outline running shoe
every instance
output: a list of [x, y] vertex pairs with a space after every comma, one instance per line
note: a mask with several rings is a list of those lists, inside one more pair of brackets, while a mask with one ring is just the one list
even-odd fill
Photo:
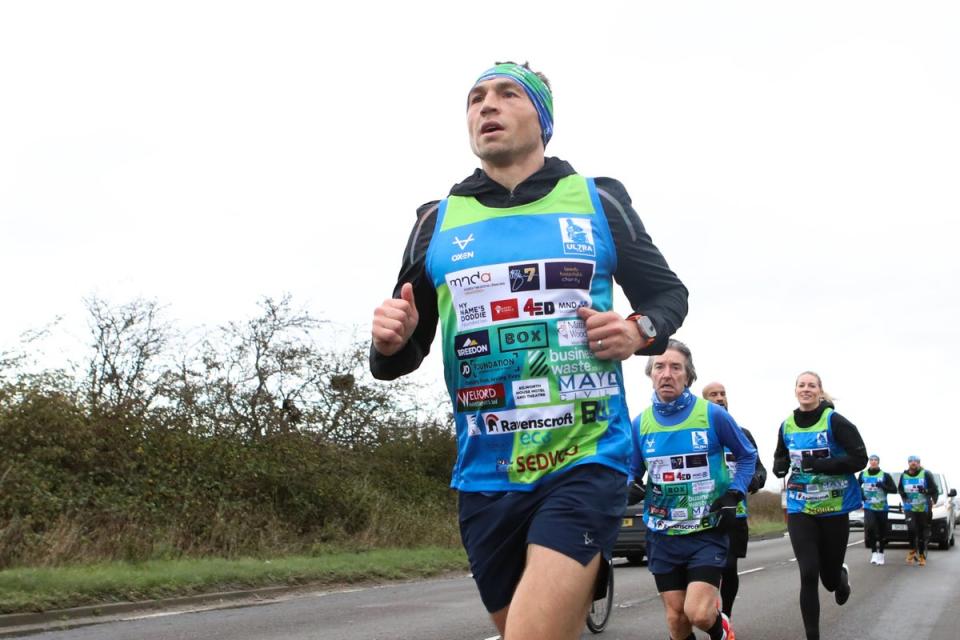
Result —
[[721, 621], [723, 630], [723, 640], [735, 640], [736, 637], [734, 631], [732, 624], [728, 616], [721, 611], [718, 611], [718, 613], [721, 617]]
[[848, 566], [845, 562], [841, 567], [840, 583], [834, 593], [836, 602], [839, 606], [845, 604], [851, 594], [852, 590], [849, 578], [849, 570]]
[[906, 563], [910, 565], [912, 565], [916, 559], [916, 551], [914, 550], [910, 550], [907, 554], [906, 559]]
[[871, 553], [870, 563], [875, 565], [878, 564], [878, 552], [875, 551]]
[[919, 566], [924, 567], [926, 564], [926, 559], [925, 554], [920, 554], [918, 555], [919, 561]]
[[877, 565], [883, 565], [885, 564], [885, 560], [884, 553], [882, 552], [878, 552], [877, 557]]

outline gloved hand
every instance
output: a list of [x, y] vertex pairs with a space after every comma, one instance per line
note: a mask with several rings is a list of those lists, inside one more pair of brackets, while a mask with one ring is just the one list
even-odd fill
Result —
[[757, 493], [766, 483], [767, 475], [766, 469], [758, 466], [758, 467], [748, 487], [748, 493], [753, 494]]
[[709, 509], [709, 513], [719, 513], [720, 515], [716, 527], [721, 530], [726, 530], [735, 522], [737, 505], [743, 498], [743, 494], [735, 489], [729, 489], [712, 503]]
[[802, 471], [810, 473], [820, 473], [822, 468], [821, 466], [821, 459], [810, 455], [803, 455], [801, 462], [801, 467]]

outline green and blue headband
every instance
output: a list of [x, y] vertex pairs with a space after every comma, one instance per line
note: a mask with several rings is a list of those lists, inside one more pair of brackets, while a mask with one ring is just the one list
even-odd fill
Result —
[[514, 63], [500, 63], [482, 73], [473, 86], [496, 77], [504, 77], [512, 80], [521, 85], [537, 110], [543, 143], [545, 147], [552, 136], [553, 130], [553, 103], [551, 90], [536, 73], [525, 67]]

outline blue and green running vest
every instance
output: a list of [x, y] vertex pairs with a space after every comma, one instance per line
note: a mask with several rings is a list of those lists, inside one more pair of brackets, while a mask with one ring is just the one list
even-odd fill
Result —
[[427, 271], [437, 291], [446, 386], [452, 401], [457, 432], [458, 452], [450, 486], [463, 491], [532, 490], [543, 478], [577, 464], [596, 462], [627, 473], [630, 450], [630, 424], [619, 362], [597, 360], [588, 347], [584, 322], [576, 314], [581, 305], [603, 312], [612, 308], [612, 274], [616, 266], [615, 246], [593, 180], [575, 174], [561, 179], [547, 196], [531, 203], [509, 208], [487, 208], [474, 197], [452, 196], [441, 202], [426, 259]]
[[845, 451], [837, 445], [832, 436], [831, 417], [834, 410], [826, 408], [815, 425], [805, 428], [798, 427], [792, 413], [782, 425], [783, 441], [788, 450], [791, 461], [791, 472], [787, 486], [787, 513], [803, 513], [813, 515], [832, 515], [848, 513], [861, 507], [862, 502], [859, 484], [854, 474], [838, 475], [817, 474], [802, 471], [800, 464], [804, 455], [822, 458], [847, 455]]
[[709, 419], [709, 402], [697, 397], [690, 415], [676, 427], [659, 424], [652, 406], [642, 413], [639, 428], [639, 445], [647, 475], [644, 522], [650, 530], [671, 535], [682, 535], [710, 529], [715, 526], [718, 515], [708, 513], [711, 503], [725, 493], [731, 481], [717, 433]]
[[861, 485], [864, 502], [864, 509], [880, 512], [888, 512], [888, 504], [886, 491], [879, 486], [884, 477], [884, 472], [878, 469], [878, 473], [872, 474], [869, 470], [863, 471]]
[[928, 502], [927, 495], [920, 490], [926, 487], [926, 475], [922, 467], [920, 469], [917, 476], [913, 477], [905, 473], [901, 473], [901, 482], [905, 498], [902, 505], [904, 513], [909, 512], [924, 512], [928, 510]]
[[[724, 454], [729, 476], [732, 479], [736, 473], [736, 459], [734, 454], [728, 449], [724, 447]], [[736, 510], [736, 518], [748, 518], [748, 513], [747, 502], [746, 497], [738, 503]]]

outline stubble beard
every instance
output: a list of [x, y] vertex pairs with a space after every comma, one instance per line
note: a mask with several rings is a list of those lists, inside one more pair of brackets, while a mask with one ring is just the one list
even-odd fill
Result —
[[474, 154], [484, 163], [496, 167], [504, 167], [511, 166], [519, 160], [537, 151], [539, 145], [535, 141], [527, 144], [507, 144], [503, 145], [497, 144], [482, 148], [478, 144], [474, 144]]

